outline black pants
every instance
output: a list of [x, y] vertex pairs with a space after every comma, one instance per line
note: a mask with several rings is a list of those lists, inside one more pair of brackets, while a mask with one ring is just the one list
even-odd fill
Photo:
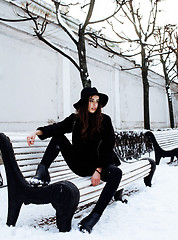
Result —
[[[121, 180], [122, 175], [122, 171], [117, 167], [113, 165], [110, 165], [102, 169], [101, 176], [101, 180], [105, 181], [106, 183], [97, 202], [93, 211], [94, 211], [101, 215], [114, 195], [117, 190], [118, 187]], [[53, 160], [58, 156], [60, 150], [67, 164], [71, 170], [75, 170], [75, 161], [72, 161], [73, 157], [73, 149], [72, 145], [68, 139], [63, 135], [59, 135], [52, 138], [46, 150], [42, 159], [41, 164], [45, 165], [48, 169]]]

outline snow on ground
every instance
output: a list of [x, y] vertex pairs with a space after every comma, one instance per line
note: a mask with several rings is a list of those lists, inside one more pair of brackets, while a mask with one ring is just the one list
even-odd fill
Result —
[[[55, 213], [51, 205], [42, 205], [38, 206], [33, 204], [26, 206], [22, 206], [17, 223], [15, 227], [10, 227], [6, 226], [7, 208], [7, 188], [0, 188], [0, 239], [27, 240], [45, 239], [52, 240], [87, 240], [127, 240], [148, 240], [152, 239], [161, 240], [176, 240], [178, 235], [178, 166], [167, 165], [168, 159], [163, 159], [157, 168], [153, 180], [153, 185], [151, 188], [145, 187], [142, 180], [137, 181], [130, 186], [129, 191], [134, 190], [134, 193], [129, 196], [125, 196], [128, 200], [128, 204], [124, 204], [120, 202], [115, 202], [108, 206], [100, 220], [93, 230], [91, 234], [85, 233], [81, 233], [78, 229], [77, 224], [81, 218], [74, 218], [72, 224], [72, 230], [67, 233], [60, 233], [57, 228], [54, 220], [51, 225], [45, 224], [39, 227], [40, 219], [44, 218], [53, 217]], [[87, 209], [82, 212], [82, 217], [86, 216], [91, 209]]]

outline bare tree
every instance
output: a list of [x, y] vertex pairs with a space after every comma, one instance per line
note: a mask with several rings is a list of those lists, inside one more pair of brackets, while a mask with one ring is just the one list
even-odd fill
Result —
[[[51, 23], [50, 16], [52, 13], [48, 11], [42, 13], [37, 13], [35, 9], [36, 9], [35, 4], [39, 3], [34, 0], [27, 0], [26, 4], [24, 8], [22, 8], [27, 15], [25, 16], [19, 16], [23, 19], [14, 19], [9, 20], [0, 18], [1, 21], [34, 21], [34, 27], [33, 29], [38, 39], [68, 59], [75, 67], [79, 72], [81, 79], [83, 87], [87, 87], [91, 86], [91, 81], [89, 75], [87, 64], [86, 43], [86, 32], [88, 28], [89, 30], [89, 25], [105, 21], [114, 16], [118, 12], [120, 8], [118, 10], [117, 0], [114, 0], [115, 6], [116, 6], [114, 11], [111, 15], [99, 20], [95, 21], [90, 21], [91, 19], [95, 3], [95, 0], [90, 0], [84, 2], [86, 4], [80, 5], [82, 9], [86, 9], [85, 19], [83, 23], [75, 24], [75, 30], [71, 27], [67, 17], [65, 17], [61, 12], [61, 8], [70, 7], [76, 4], [80, 4], [78, 2], [74, 3], [73, 1], [69, 4], [65, 4], [60, 0], [50, 0], [54, 3], [55, 9], [55, 20], [60, 28], [64, 31], [74, 44], [76, 47], [78, 55], [78, 62], [71, 56], [62, 49], [56, 44], [50, 41], [46, 33], [49, 24]], [[124, 4], [124, 0], [122, 1]]]
[[170, 120], [170, 124], [171, 128], [174, 128], [174, 115], [173, 110], [172, 97], [170, 87], [171, 83], [177, 78], [176, 65], [177, 67], [177, 58], [178, 54], [177, 47], [177, 36], [176, 29], [177, 31], [177, 26], [169, 24], [163, 27], [158, 27], [154, 34], [155, 39], [157, 42], [159, 46], [159, 53], [160, 61], [162, 65], [165, 81], [165, 87], [167, 95], [169, 110]]
[[[124, 14], [124, 15], [130, 23], [136, 35], [136, 38], [131, 37], [127, 37], [126, 34], [117, 34], [118, 37], [123, 40], [133, 44], [132, 47], [132, 51], [136, 49], [135, 53], [129, 56], [133, 56], [140, 55], [141, 57], [141, 69], [142, 75], [143, 89], [144, 97], [143, 95], [144, 103], [144, 128], [146, 129], [150, 129], [150, 121], [149, 100], [149, 91], [148, 70], [151, 62], [150, 59], [152, 56], [154, 51], [155, 45], [156, 44], [150, 44], [149, 40], [152, 39], [153, 34], [155, 30], [156, 22], [158, 11], [158, 6], [159, 0], [151, 0], [149, 1], [150, 5], [150, 9], [148, 9], [148, 13], [149, 13], [147, 20], [144, 17], [143, 11], [142, 13], [141, 11], [140, 4], [136, 5], [136, 1], [132, 0], [129, 0], [126, 4], [122, 6], [122, 10]], [[119, 6], [120, 5], [120, 1], [118, 1]], [[134, 45], [136, 46], [134, 49]]]
[[[158, 4], [161, 0], [149, 0], [150, 7], [151, 8], [147, 10], [148, 16], [145, 16], [141, 8], [141, 1], [139, 4], [137, 0], [126, 0], [124, 4], [119, 0], [117, 0], [117, 4], [121, 9], [124, 16], [118, 15], [113, 16], [114, 20], [107, 21], [110, 25], [118, 40], [119, 41], [113, 41], [106, 39], [101, 33], [99, 39], [96, 34], [90, 33], [93, 41], [92, 43], [95, 47], [99, 46], [108, 51], [114, 54], [127, 57], [135, 57], [140, 56], [140, 64], [135, 64], [134, 68], [138, 68], [141, 68], [143, 86], [144, 116], [144, 129], [150, 129], [150, 122], [149, 99], [149, 90], [148, 71], [152, 62], [152, 58], [155, 54], [156, 49], [156, 45], [154, 41], [153, 34], [155, 30], [158, 11]], [[124, 32], [120, 32], [120, 28], [115, 27], [120, 24], [124, 24], [127, 20], [130, 26], [126, 28], [133, 29], [134, 35], [129, 36], [129, 33]], [[127, 44], [127, 48], [121, 48], [122, 44]], [[113, 48], [113, 46], [119, 45], [119, 43], [120, 48]], [[133, 69], [133, 68], [127, 69], [121, 69], [124, 70], [129, 70]], [[142, 3], [144, 6], [145, 1]], [[122, 21], [122, 17], [125, 19]]]
[[69, 60], [76, 68], [79, 71], [83, 87], [86, 87], [91, 86], [91, 80], [89, 79], [89, 75], [87, 65], [86, 56], [85, 35], [85, 31], [89, 23], [93, 10], [95, 2], [95, 0], [90, 0], [87, 15], [86, 13], [86, 18], [83, 24], [79, 24], [78, 27], [78, 37], [77, 35], [70, 27], [61, 15], [61, 13], [60, 8], [64, 6], [64, 4], [57, 0], [52, 0], [55, 6], [55, 13], [57, 22], [59, 27], [63, 29], [64, 32], [68, 35], [71, 40], [75, 45], [77, 49], [79, 62], [78, 64], [71, 56], [67, 54], [57, 46], [53, 43], [49, 41], [47, 37], [45, 37], [45, 33], [47, 28], [47, 26], [50, 22], [48, 19], [48, 13], [46, 13], [41, 23], [41, 18], [33, 18], [33, 13], [30, 9], [30, 4], [28, 3], [26, 4], [25, 11], [31, 19], [32, 17], [34, 22], [34, 31], [39, 40], [40, 40], [56, 51], [61, 54]]
[[178, 77], [178, 35], [177, 32], [175, 37], [176, 39], [176, 60], [177, 74], [177, 79]]
[[[178, 35], [176, 31], [172, 39], [176, 41], [172, 41], [172, 45], [173, 45], [171, 48], [172, 52], [174, 53], [176, 58], [175, 62], [177, 74], [177, 79], [178, 77]], [[176, 25], [176, 29], [177, 31], [177, 27]]]

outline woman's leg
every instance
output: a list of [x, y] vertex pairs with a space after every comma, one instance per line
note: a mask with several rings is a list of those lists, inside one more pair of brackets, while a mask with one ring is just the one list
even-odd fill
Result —
[[102, 191], [100, 196], [92, 212], [85, 218], [80, 222], [80, 230], [82, 231], [86, 231], [90, 233], [95, 224], [98, 222], [102, 214], [105, 209], [116, 192], [122, 177], [122, 171], [117, 167], [113, 165], [109, 165], [107, 168], [103, 169], [102, 168], [102, 172], [101, 177], [103, 181], [106, 181], [106, 184]]
[[105, 209], [116, 192], [122, 177], [122, 173], [121, 169], [116, 166], [112, 165], [109, 165], [108, 168], [102, 170], [102, 172], [101, 176], [102, 180], [106, 182], [106, 184], [102, 191], [100, 196], [97, 202], [93, 211], [96, 212], [101, 215]]
[[70, 165], [71, 161], [72, 153], [72, 145], [65, 135], [58, 135], [53, 137], [52, 138], [45, 152], [41, 161], [41, 165], [42, 164], [47, 168], [48, 168], [58, 155], [61, 150], [61, 152], [66, 162]]
[[50, 180], [50, 176], [48, 170], [48, 169], [51, 164], [55, 159], [58, 155], [60, 151], [61, 151], [64, 158], [70, 168], [70, 166], [72, 162], [71, 160], [72, 156], [72, 146], [69, 140], [63, 135], [57, 135], [59, 136], [52, 137], [52, 138], [47, 148], [39, 165], [37, 169], [36, 174], [30, 181], [31, 184], [34, 185], [44, 185], [49, 184]]

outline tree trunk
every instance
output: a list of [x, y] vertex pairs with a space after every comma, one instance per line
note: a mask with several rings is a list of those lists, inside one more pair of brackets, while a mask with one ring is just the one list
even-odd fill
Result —
[[87, 67], [86, 56], [85, 39], [83, 30], [80, 26], [79, 28], [79, 39], [77, 47], [78, 49], [79, 63], [80, 67], [81, 71], [80, 69], [80, 74], [83, 86], [84, 87], [91, 87], [91, 80], [89, 78], [88, 68]]
[[176, 61], [177, 75], [177, 79], [178, 77], [178, 36], [176, 36], [176, 42], [177, 46], [176, 53]]
[[150, 122], [149, 99], [149, 88], [148, 75], [148, 71], [147, 60], [145, 56], [145, 50], [143, 46], [142, 48], [141, 54], [142, 58], [142, 68], [141, 66], [142, 74], [143, 90], [144, 111], [144, 128], [149, 130], [150, 128]]
[[163, 69], [165, 80], [165, 86], [167, 95], [168, 103], [169, 110], [170, 124], [171, 128], [174, 128], [174, 115], [173, 108], [172, 97], [170, 91], [170, 82], [169, 77], [167, 71], [166, 64], [164, 60], [162, 55], [160, 55], [161, 63], [162, 63]]
[[174, 128], [174, 116], [173, 109], [172, 98], [170, 92], [170, 87], [168, 86], [167, 85], [166, 90], [168, 100], [169, 112], [170, 120], [170, 124], [171, 128]]

